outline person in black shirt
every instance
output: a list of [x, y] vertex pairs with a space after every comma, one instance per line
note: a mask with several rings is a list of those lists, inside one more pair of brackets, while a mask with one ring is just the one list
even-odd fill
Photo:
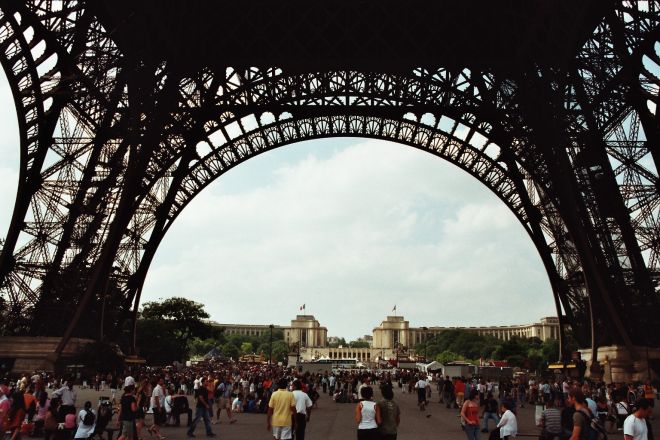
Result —
[[443, 383], [442, 392], [442, 398], [446, 405], [446, 408], [451, 408], [452, 404], [455, 404], [454, 397], [454, 387], [453, 383], [447, 375]]
[[120, 401], [120, 411], [118, 419], [118, 423], [121, 427], [121, 434], [117, 440], [133, 440], [135, 432], [135, 423], [137, 411], [137, 400], [133, 394], [135, 387], [134, 385], [130, 385], [124, 388], [124, 394]]
[[190, 427], [192, 420], [192, 410], [189, 406], [188, 399], [184, 394], [184, 390], [180, 390], [178, 395], [172, 397], [172, 415], [174, 419], [175, 426], [180, 426], [180, 414], [187, 414], [187, 426]]
[[196, 410], [195, 417], [187, 432], [187, 437], [195, 437], [194, 432], [198, 421], [201, 417], [204, 421], [207, 437], [215, 437], [215, 435], [212, 431], [211, 426], [211, 422], [209, 416], [209, 410], [210, 406], [208, 400], [208, 392], [202, 381], [196, 391], [195, 389]]
[[488, 427], [488, 420], [493, 419], [496, 425], [499, 423], [498, 408], [499, 406], [497, 400], [494, 398], [492, 393], [488, 393], [484, 402], [482, 415], [483, 419], [483, 427], [482, 432], [486, 433], [489, 432]]

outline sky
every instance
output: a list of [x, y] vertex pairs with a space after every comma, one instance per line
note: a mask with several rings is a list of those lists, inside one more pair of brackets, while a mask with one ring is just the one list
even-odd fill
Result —
[[[189, 204], [166, 235], [147, 274], [142, 302], [180, 296], [200, 302], [215, 322], [288, 325], [304, 304], [306, 314], [313, 314], [328, 331], [328, 335], [354, 339], [369, 334], [394, 309], [416, 327], [526, 324], [556, 313], [547, 276], [532, 242], [517, 219], [498, 198], [469, 174], [434, 156], [396, 143], [355, 138], [335, 138], [297, 143], [253, 158], [217, 179]], [[6, 235], [12, 212], [18, 178], [19, 144], [13, 100], [4, 73], [0, 75], [0, 237]]]

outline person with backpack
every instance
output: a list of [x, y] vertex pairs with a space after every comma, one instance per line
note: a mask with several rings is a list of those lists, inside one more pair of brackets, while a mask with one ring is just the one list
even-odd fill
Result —
[[83, 409], [81, 409], [76, 420], [77, 424], [77, 429], [74, 436], [74, 439], [88, 439], [94, 434], [96, 422], [96, 413], [92, 409], [92, 405], [90, 401], [86, 401]]
[[598, 423], [598, 421], [588, 406], [586, 398], [581, 390], [576, 389], [569, 392], [568, 404], [574, 406], [576, 411], [573, 415], [573, 429], [570, 440], [605, 440], [607, 436], [603, 428]]

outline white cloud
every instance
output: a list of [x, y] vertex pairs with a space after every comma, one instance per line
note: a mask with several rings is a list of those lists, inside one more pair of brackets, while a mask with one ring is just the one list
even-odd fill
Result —
[[270, 183], [236, 193], [223, 192], [224, 179], [241, 179], [240, 168], [247, 169], [270, 157], [257, 157], [214, 183], [187, 207], [164, 240], [146, 281], [145, 296], [148, 300], [180, 294], [204, 302], [214, 319], [222, 322], [271, 323], [285, 324], [303, 303], [332, 333], [353, 338], [369, 332], [391, 311], [393, 304], [414, 325], [461, 325], [525, 323], [553, 313], [553, 304], [546, 277], [530, 240], [511, 212], [475, 179], [451, 165], [420, 151], [381, 141], [358, 141], [323, 160], [314, 154], [314, 142], [307, 143], [308, 157], [275, 169]]

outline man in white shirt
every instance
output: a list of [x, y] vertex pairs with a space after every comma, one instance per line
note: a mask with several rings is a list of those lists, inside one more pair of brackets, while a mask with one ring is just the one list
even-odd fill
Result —
[[164, 380], [160, 378], [157, 383], [152, 392], [151, 401], [151, 409], [153, 413], [154, 424], [148, 428], [150, 434], [155, 434], [159, 438], [161, 437], [160, 430], [160, 426], [166, 422], [166, 414], [161, 415], [165, 410], [164, 406], [165, 402]]
[[308, 394], [302, 391], [302, 384], [300, 380], [296, 379], [293, 383], [293, 393], [295, 401], [296, 409], [295, 440], [304, 440], [305, 436], [306, 423], [309, 421], [313, 404], [313, 403]]
[[427, 397], [426, 399], [427, 394], [426, 390], [429, 385], [424, 374], [422, 374], [417, 382], [416, 381], [415, 388], [417, 389], [418, 397], [418, 404], [420, 411], [424, 411], [427, 403]]
[[650, 404], [649, 400], [645, 398], [640, 398], [637, 402], [637, 410], [625, 419], [623, 427], [623, 431], [625, 440], [648, 440], [648, 430], [646, 420], [647, 418], [651, 417], [653, 409]]
[[336, 382], [336, 378], [333, 373], [332, 375], [330, 375], [328, 379], [329, 385], [329, 394], [332, 395], [333, 395], [335, 391]]
[[68, 380], [70, 381], [65, 382], [64, 386], [54, 392], [52, 396], [60, 397], [62, 405], [61, 410], [63, 414], [75, 414], [75, 406], [77, 398], [77, 394], [73, 387], [73, 380]]
[[516, 417], [511, 410], [511, 404], [508, 402], [501, 402], [501, 409], [503, 413], [501, 418], [497, 426], [500, 430], [500, 438], [506, 440], [510, 439], [512, 437], [516, 437], [517, 433], [517, 421]]

